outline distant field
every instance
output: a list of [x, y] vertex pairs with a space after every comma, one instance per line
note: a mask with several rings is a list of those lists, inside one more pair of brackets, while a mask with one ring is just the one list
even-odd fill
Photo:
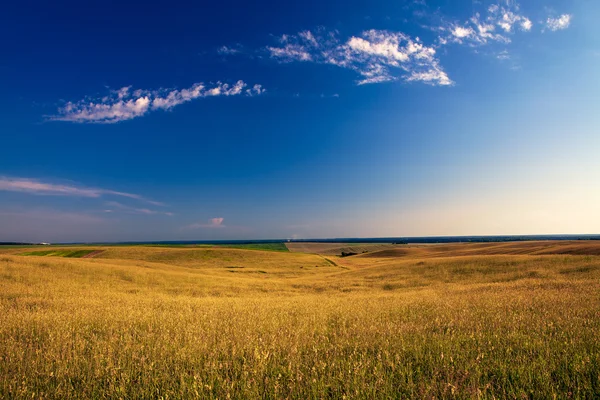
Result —
[[[600, 398], [600, 242], [575, 241], [462, 244], [423, 246], [389, 245], [385, 249], [343, 258], [326, 252], [347, 246], [325, 248], [307, 253], [208, 247], [90, 246], [60, 248], [0, 249], [0, 398], [280, 398], [301, 399], [346, 398]], [[65, 252], [93, 254], [92, 258], [64, 257]]]
[[253, 250], [276, 251], [282, 251], [286, 252], [289, 251], [284, 243], [249, 243], [245, 244], [163, 244], [141, 245], [139, 246], [164, 247], [189, 248], [203, 248], [220, 247]]
[[343, 253], [355, 253], [359, 254], [365, 252], [370, 252], [395, 248], [397, 245], [390, 244], [356, 243], [349, 244], [347, 243], [331, 243], [309, 242], [289, 242], [284, 245], [292, 252], [298, 252], [319, 254], [328, 255], [340, 255]]
[[68, 249], [68, 250], [63, 249], [57, 250], [49, 250], [33, 251], [22, 253], [19, 255], [32, 256], [51, 256], [58, 257], [75, 258], [79, 258], [84, 257], [92, 253], [96, 252], [96, 250], [81, 249], [77, 250]]
[[387, 249], [364, 256], [366, 257], [382, 258], [411, 257], [437, 257], [483, 255], [551, 255], [555, 254], [576, 255], [591, 255], [600, 256], [600, 241], [525, 241], [521, 242], [472, 243], [439, 244], [426, 246], [410, 245], [401, 246], [391, 249]]
[[283, 243], [252, 243], [248, 244], [231, 244], [217, 245], [218, 247], [235, 248], [239, 249], [256, 250], [272, 251], [276, 251], [289, 252], [288, 247]]

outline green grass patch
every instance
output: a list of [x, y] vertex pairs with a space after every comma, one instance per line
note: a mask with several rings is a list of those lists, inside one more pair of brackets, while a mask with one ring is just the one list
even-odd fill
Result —
[[331, 265], [336, 266], [337, 268], [338, 264], [331, 260], [325, 257], [322, 257], [325, 261]]
[[95, 251], [96, 250], [46, 250], [42, 251], [34, 251], [25, 253], [21, 253], [20, 255], [29, 256], [44, 256], [73, 258], [80, 258], [85, 256]]

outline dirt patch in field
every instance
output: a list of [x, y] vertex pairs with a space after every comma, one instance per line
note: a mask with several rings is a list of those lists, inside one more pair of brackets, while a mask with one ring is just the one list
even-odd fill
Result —
[[410, 255], [415, 255], [415, 252], [408, 249], [402, 249], [398, 248], [396, 249], [388, 249], [380, 251], [377, 251], [370, 253], [365, 254], [361, 257], [368, 258], [389, 258], [404, 257]]
[[104, 252], [104, 250], [96, 250], [83, 256], [80, 258], [92, 258]]

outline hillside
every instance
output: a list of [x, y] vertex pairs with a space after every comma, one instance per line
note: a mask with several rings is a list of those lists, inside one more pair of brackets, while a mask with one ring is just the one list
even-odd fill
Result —
[[[593, 255], [595, 244], [566, 243], [536, 244], [410, 246], [343, 258], [313, 254], [222, 248], [177, 248], [126, 246], [10, 249], [0, 255], [0, 398], [85, 398], [108, 397], [137, 398], [323, 398], [396, 398], [487, 398], [556, 397], [593, 398], [599, 396], [600, 332], [600, 256]], [[47, 255], [21, 255], [48, 251]]]

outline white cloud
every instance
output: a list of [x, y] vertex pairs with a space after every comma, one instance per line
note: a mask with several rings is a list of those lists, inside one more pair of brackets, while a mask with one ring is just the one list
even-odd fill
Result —
[[271, 57], [279, 59], [286, 62], [299, 61], [311, 61], [312, 57], [310, 53], [305, 50], [303, 46], [290, 44], [286, 44], [283, 48], [275, 47], [267, 47], [267, 48], [271, 54]]
[[246, 94], [249, 96], [261, 95], [262, 94], [266, 91], [260, 84], [255, 84], [252, 88], [246, 89]]
[[51, 117], [49, 120], [79, 122], [103, 122], [108, 123], [135, 118], [144, 114], [148, 111], [150, 105], [150, 101], [149, 97], [146, 96], [135, 99], [123, 100], [121, 98], [117, 101], [106, 104], [83, 101], [76, 103], [69, 102], [66, 106], [59, 110], [59, 115]]
[[104, 210], [104, 212], [111, 213], [116, 209], [129, 213], [133, 214], [156, 215], [161, 215], [171, 216], [175, 215], [171, 212], [167, 212], [149, 209], [147, 208], [139, 208], [128, 206], [118, 202], [114, 201], [110, 201], [105, 203], [105, 204], [109, 209]]
[[307, 30], [307, 31], [300, 32], [298, 35], [308, 42], [312, 44], [313, 46], [317, 47], [320, 45], [319, 44], [314, 36], [311, 32]]
[[500, 60], [510, 60], [511, 58], [509, 52], [506, 50], [504, 50], [502, 51], [496, 55], [496, 58]]
[[0, 191], [5, 191], [20, 192], [38, 195], [51, 195], [96, 198], [104, 196], [118, 196], [137, 200], [159, 206], [164, 206], [163, 203], [147, 199], [142, 196], [135, 194], [105, 189], [80, 187], [73, 185], [51, 183], [29, 178], [18, 178], [4, 177], [0, 176]]
[[[443, 19], [436, 26], [430, 27], [434, 31], [439, 32], [437, 48], [451, 44], [465, 45], [474, 48], [484, 46], [491, 46], [491, 51], [484, 52], [493, 56], [499, 60], [504, 61], [511, 60], [509, 64], [511, 69], [519, 69], [520, 67], [512, 56], [504, 48], [511, 43], [517, 36], [531, 32], [534, 26], [533, 21], [522, 12], [518, 3], [514, 0], [504, 0], [497, 4], [494, 4], [473, 14], [471, 18], [464, 22], [452, 21], [448, 22]], [[571, 15], [566, 14], [558, 18], [549, 18], [546, 24], [549, 29], [554, 30], [565, 29], [570, 25]]]
[[434, 66], [429, 69], [425, 71], [417, 72], [419, 71], [412, 71], [406, 80], [410, 82], [415, 81], [419, 81], [435, 85], [448, 85], [452, 84], [446, 73], [437, 66]]
[[375, 37], [375, 32], [371, 31], [371, 41], [358, 37], [351, 37], [347, 44], [351, 49], [357, 53], [362, 53], [377, 57], [381, 57], [391, 64], [398, 65], [398, 62], [406, 62], [409, 58], [407, 54], [399, 49], [398, 40], [393, 36], [378, 35], [380, 37]]
[[555, 31], [567, 29], [570, 25], [572, 19], [572, 15], [568, 14], [564, 14], [557, 18], [548, 18], [546, 22], [546, 25], [551, 31]]
[[471, 37], [475, 35], [475, 31], [470, 27], [455, 26], [452, 30], [451, 32], [453, 36], [460, 39], [468, 37]]
[[205, 95], [205, 87], [201, 84], [194, 84], [193, 86], [187, 89], [177, 90], [173, 90], [162, 96], [157, 95], [152, 102], [152, 109], [161, 109], [168, 110], [176, 106], [198, 98]]
[[208, 223], [195, 223], [187, 226], [185, 229], [199, 229], [203, 228], [218, 229], [227, 227], [223, 224], [225, 218], [219, 217], [216, 218], [208, 219]]
[[507, 2], [502, 5], [495, 4], [489, 7], [485, 11], [485, 15], [476, 12], [469, 20], [463, 23], [455, 22], [443, 24], [438, 30], [442, 32], [438, 40], [441, 45], [449, 43], [466, 44], [473, 46], [478, 46], [487, 44], [493, 42], [508, 43], [512, 42], [509, 36], [519, 30], [525, 32], [532, 30], [533, 25], [532, 21], [527, 17], [521, 14], [518, 4], [514, 2]]
[[309, 61], [322, 64], [329, 64], [355, 71], [361, 76], [357, 83], [362, 84], [377, 83], [402, 79], [408, 82], [419, 81], [434, 85], [449, 85], [453, 83], [440, 65], [436, 57], [436, 50], [432, 47], [426, 46], [417, 38], [413, 38], [403, 33], [380, 30], [368, 30], [359, 35], [353, 36], [344, 41], [339, 40], [336, 32], [330, 32], [320, 29], [315, 32], [305, 31], [301, 32], [297, 35], [283, 35], [280, 40], [282, 47], [266, 47], [272, 57], [284, 62], [299, 61]]
[[514, 13], [510, 11], [504, 11], [498, 16], [496, 21], [497, 25], [501, 27], [507, 33], [512, 31], [514, 25], [520, 26], [524, 30], [528, 30], [532, 27], [532, 22], [527, 18], [523, 16]]
[[[442, 17], [431, 15], [432, 19], [441, 18], [435, 26], [428, 27], [439, 34], [434, 44], [429, 45], [414, 37], [401, 32], [373, 29], [341, 39], [338, 31], [321, 28], [312, 31], [306, 30], [293, 35], [285, 34], [277, 38], [279, 43], [262, 49], [281, 63], [302, 62], [333, 65], [354, 71], [360, 76], [356, 83], [360, 85], [393, 81], [420, 82], [437, 86], [445, 86], [454, 84], [438, 59], [438, 49], [450, 44], [458, 44], [476, 47], [487, 45], [497, 45], [489, 54], [497, 54], [519, 34], [530, 32], [535, 28], [532, 20], [522, 12], [516, 0], [498, 0], [498, 3], [482, 9], [464, 22], [446, 20]], [[547, 26], [553, 30], [564, 29], [569, 26], [571, 16], [566, 14], [557, 19], [548, 19]], [[497, 58], [503, 60], [509, 59], [508, 53], [501, 53]], [[479, 0], [473, 4], [482, 4]]]
[[[58, 114], [47, 118], [52, 121], [64, 121], [80, 123], [114, 123], [139, 117], [156, 110], [169, 110], [178, 105], [200, 98], [212, 96], [234, 96], [242, 93], [247, 84], [240, 80], [233, 85], [217, 82], [211, 89], [201, 83], [197, 83], [188, 88], [183, 89], [157, 90], [151, 91], [139, 89], [132, 92], [130, 87], [124, 87], [116, 91], [112, 91], [110, 96], [106, 96], [100, 99], [86, 99], [76, 102], [69, 102], [63, 107], [58, 110]], [[258, 95], [264, 92], [261, 85], [255, 85], [250, 91], [246, 91], [247, 95]], [[256, 90], [257, 86], [261, 90]]]
[[225, 218], [220, 217], [218, 218], [213, 218], [209, 221], [211, 221], [211, 224], [209, 224], [213, 227], [224, 227], [223, 223], [224, 219]]
[[233, 55], [237, 54], [241, 52], [239, 44], [237, 47], [232, 47], [224, 46], [220, 47], [217, 51], [219, 54], [226, 55]]

